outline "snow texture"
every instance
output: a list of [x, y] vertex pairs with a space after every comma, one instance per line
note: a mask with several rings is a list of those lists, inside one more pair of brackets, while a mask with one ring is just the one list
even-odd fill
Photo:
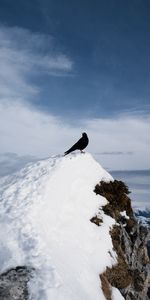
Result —
[[[111, 266], [118, 261], [113, 248], [109, 231], [115, 220], [105, 214], [101, 208], [107, 201], [104, 197], [97, 195], [93, 192], [95, 186], [99, 181], [104, 180], [108, 182], [113, 179], [92, 157], [90, 154], [71, 154], [70, 156], [64, 157], [55, 157], [30, 164], [19, 172], [13, 175], [5, 177], [0, 180], [0, 221], [2, 229], [0, 235], [0, 265], [1, 273], [15, 266], [29, 266], [35, 268], [35, 275], [29, 283], [30, 298], [36, 300], [104, 300], [105, 298], [101, 289], [101, 285], [99, 274], [103, 272], [107, 266]], [[102, 226], [97, 226], [89, 220], [98, 213], [103, 220]], [[123, 299], [115, 296], [116, 292], [114, 292], [113, 300]]]
[[123, 300], [126, 298], [123, 297], [118, 289], [114, 287], [112, 287], [112, 300]]
[[126, 212], [127, 211], [122, 211], [124, 212], [120, 212], [120, 215], [127, 219], [129, 219], [129, 217]]

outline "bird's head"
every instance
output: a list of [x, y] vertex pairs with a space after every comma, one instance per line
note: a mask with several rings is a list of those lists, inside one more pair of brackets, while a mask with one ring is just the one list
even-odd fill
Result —
[[83, 137], [87, 136], [87, 135], [84, 131], [82, 134]]

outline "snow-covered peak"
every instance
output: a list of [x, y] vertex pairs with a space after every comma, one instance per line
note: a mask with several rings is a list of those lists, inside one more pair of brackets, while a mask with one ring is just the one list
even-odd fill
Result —
[[[30, 296], [35, 300], [41, 299], [52, 300], [101, 300], [105, 299], [100, 284], [99, 274], [103, 272], [107, 266], [112, 266], [116, 261], [116, 255], [113, 249], [111, 238], [109, 234], [110, 228], [115, 222], [112, 218], [104, 214], [100, 208], [108, 202], [104, 197], [97, 195], [93, 192], [95, 186], [100, 180], [109, 181], [114, 179], [94, 160], [90, 154], [71, 154], [70, 156], [62, 157], [54, 157], [31, 164], [14, 175], [3, 178], [0, 182], [0, 218], [2, 231], [0, 235], [0, 263], [1, 273], [10, 268], [20, 265], [24, 265], [33, 267], [35, 271], [35, 275], [29, 284], [30, 290]], [[99, 227], [89, 221], [96, 214], [100, 215], [103, 221]]]

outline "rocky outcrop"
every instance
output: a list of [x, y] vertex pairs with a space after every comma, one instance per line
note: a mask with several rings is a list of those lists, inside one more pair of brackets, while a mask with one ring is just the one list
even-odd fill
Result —
[[27, 300], [28, 298], [28, 291], [27, 284], [30, 278], [31, 278], [32, 270], [31, 268], [25, 267], [16, 267], [16, 268], [8, 270], [8, 271], [0, 275], [0, 300]]
[[118, 263], [111, 268], [107, 268], [105, 272], [102, 274], [100, 276], [102, 284], [102, 289], [104, 286], [104, 293], [107, 300], [111, 299], [110, 293], [111, 289], [110, 287], [113, 286], [119, 289], [121, 293], [126, 300], [146, 300], [150, 299], [150, 292], [149, 288], [150, 284], [150, 263], [148, 255], [147, 247], [147, 243], [149, 238], [149, 234], [147, 228], [138, 223], [137, 219], [135, 217], [131, 206], [131, 202], [128, 196], [129, 192], [127, 186], [123, 182], [115, 180], [115, 181], [108, 183], [104, 182], [100, 182], [95, 188], [95, 193], [104, 196], [108, 200], [108, 204], [102, 208], [105, 212], [105, 213], [116, 219], [116, 223], [111, 231], [111, 235], [114, 249], [116, 251], [118, 258]]
[[[141, 225], [137, 220], [134, 215], [131, 205], [128, 188], [123, 182], [116, 180], [108, 183], [103, 181], [96, 185], [94, 192], [105, 197], [109, 201], [103, 208], [104, 212], [115, 219], [116, 223], [113, 227], [110, 233], [112, 238], [113, 247], [117, 254], [118, 258], [118, 263], [111, 268], [107, 268], [104, 273], [100, 275], [101, 284], [104, 295], [107, 300], [112, 300], [111, 290], [113, 286], [119, 289], [121, 293], [126, 300], [146, 300], [150, 299], [150, 265], [147, 248], [149, 235], [147, 228]], [[32, 268], [21, 266], [10, 270], [0, 275], [0, 300], [28, 300], [28, 283], [34, 271]], [[103, 221], [100, 215], [92, 217], [90, 221], [94, 223], [99, 227]]]

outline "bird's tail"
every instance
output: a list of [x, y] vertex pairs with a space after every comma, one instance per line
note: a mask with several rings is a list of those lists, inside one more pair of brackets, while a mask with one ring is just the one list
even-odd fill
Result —
[[67, 150], [69, 151], [64, 152], [64, 156], [68, 155], [71, 151]]
[[72, 152], [78, 149], [76, 144], [75, 144], [65, 152], [64, 155], [67, 155]]

